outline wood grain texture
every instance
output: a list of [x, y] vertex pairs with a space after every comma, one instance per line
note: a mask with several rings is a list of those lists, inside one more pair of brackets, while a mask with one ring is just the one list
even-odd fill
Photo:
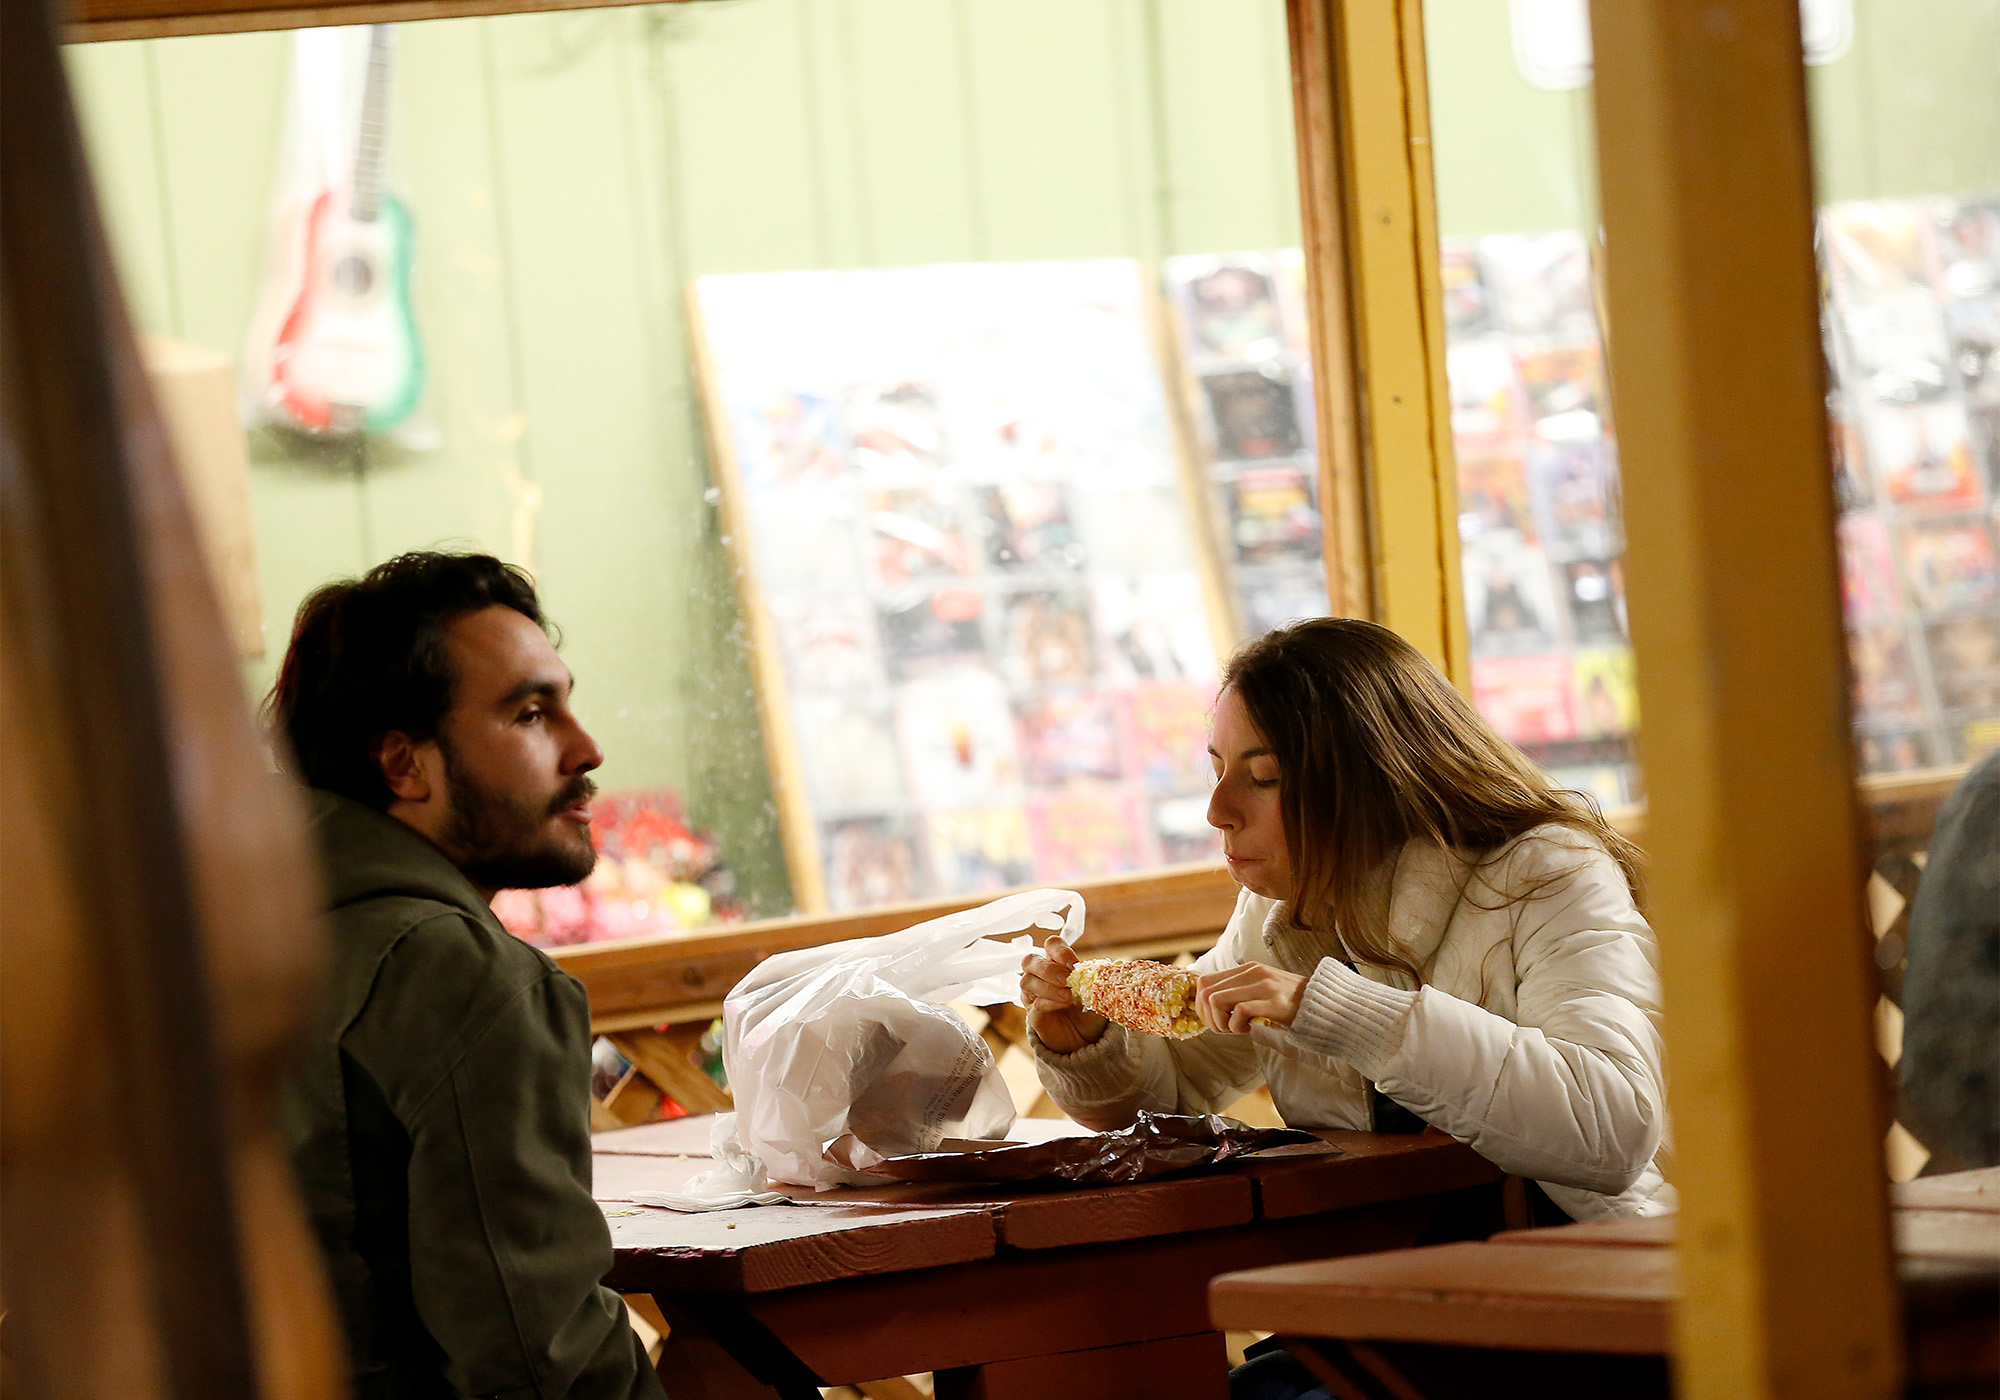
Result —
[[935, 1377], [936, 1400], [1043, 1400], [1056, 1396], [1140, 1396], [1147, 1400], [1213, 1400], [1227, 1391], [1228, 1360], [1223, 1336], [1218, 1332], [1208, 1331], [1186, 1336], [1016, 1360], [945, 1371]]
[[[1871, 1021], [1880, 988], [1858, 894], [1863, 882], [1835, 517], [1814, 221], [1814, 154], [1797, 4], [1789, 0], [1595, 0], [1591, 7], [1596, 127], [1612, 374], [1626, 533], [1625, 574], [1645, 731], [1649, 918], [1672, 934], [1659, 943], [1667, 1054], [1688, 1291], [1676, 1317], [1676, 1387], [1687, 1400], [1756, 1400], [1784, 1394], [1870, 1400], [1899, 1391], [1899, 1344], [1883, 1164], [1883, 1078]], [[1776, 1009], [1766, 995], [1778, 968], [1797, 969]]]
[[[111, 262], [49, 6], [29, 0], [0, 7], [7, 76], [0, 88], [0, 530], [0, 676], [10, 717], [0, 829], [5, 938], [0, 944], [0, 1127], [5, 1130], [0, 1232], [5, 1234], [6, 1389], [46, 1395], [188, 1395], [316, 1400], [338, 1393], [344, 1347], [273, 1114], [274, 1091], [309, 1017], [320, 957], [314, 865], [297, 796], [272, 773], [237, 680], [235, 659]], [[77, 1113], [115, 1097], [118, 1112]]]
[[1257, 1188], [1259, 1218], [1282, 1219], [1501, 1182], [1504, 1174], [1472, 1149], [1433, 1129], [1422, 1134], [1398, 1135], [1329, 1131], [1319, 1134], [1330, 1150], [1308, 1146], [1280, 1149], [1232, 1165], [1229, 1169], [1248, 1177]]
[[1374, 617], [1378, 610], [1363, 443], [1360, 394], [1350, 290], [1347, 213], [1341, 179], [1340, 107], [1334, 7], [1329, 0], [1288, 0], [1289, 44], [1309, 316], [1311, 361], [1315, 372], [1319, 478], [1330, 607], [1335, 614]]
[[[805, 1209], [824, 1210], [831, 1204], [907, 1209], [966, 1209], [984, 1211], [993, 1217], [998, 1241], [1009, 1248], [1042, 1249], [1133, 1239], [1246, 1224], [1254, 1218], [1253, 1192], [1250, 1183], [1237, 1175], [1185, 1175], [1135, 1184], [1059, 1189], [1048, 1183], [1029, 1183], [1011, 1189], [1003, 1184], [935, 1182], [846, 1187], [820, 1194], [808, 1187], [775, 1187], [800, 1201]], [[595, 1158], [593, 1195], [610, 1205], [632, 1201], [634, 1191], [680, 1191], [692, 1177], [714, 1166], [707, 1157], [606, 1153]]]
[[2000, 1267], [2000, 1214], [1987, 1211], [1900, 1209], [1891, 1214], [1898, 1259], [1931, 1258], [1985, 1261]]
[[[858, 913], [766, 920], [684, 937], [577, 945], [548, 950], [558, 963], [585, 984], [599, 1029], [693, 1018], [686, 1007], [716, 1003], [764, 958], [776, 953], [898, 931], [926, 920], [989, 902], [996, 893], [879, 907]], [[1181, 936], [1215, 937], [1234, 909], [1238, 888], [1221, 866], [1202, 864], [1081, 882], [1073, 886], [1085, 898], [1088, 917], [1079, 946], [1087, 949], [1119, 947]]]
[[734, 1099], [727, 1089], [714, 1082], [698, 1062], [699, 1044], [706, 1030], [705, 1024], [682, 1024], [669, 1027], [665, 1032], [645, 1026], [609, 1036], [613, 1044], [642, 1075], [691, 1114], [707, 1114], [731, 1109]]
[[1432, 1216], [1435, 1202], [1426, 1198], [1302, 1219], [1060, 1250], [1007, 1250], [981, 1262], [744, 1297], [740, 1306], [827, 1385], [889, 1373], [908, 1374], [1187, 1335], [1208, 1330], [1206, 1282], [1218, 1272], [1285, 1261], [1397, 1248], [1414, 1240]]
[[[1891, 1216], [1899, 1262], [1923, 1258], [2000, 1261], [2000, 1209], [1928, 1208], [1898, 1205]], [[1658, 1248], [1674, 1246], [1678, 1233], [1678, 1219], [1674, 1215], [1583, 1223], [1569, 1226], [1506, 1232], [1494, 1236], [1494, 1243], [1564, 1247], [1613, 1247]]]
[[1664, 1354], [1668, 1344], [1668, 1317], [1679, 1284], [1671, 1251], [1461, 1243], [1362, 1258], [1317, 1261], [1218, 1277], [1210, 1288], [1214, 1325], [1230, 1329], [1275, 1331], [1287, 1334], [1633, 1355]]
[[595, 1133], [592, 1138], [592, 1152], [598, 1155], [709, 1156], [713, 1117], [709, 1115], [691, 1115], [687, 1117]]
[[[626, 1215], [615, 1205], [606, 1210], [616, 1261], [605, 1283], [621, 1292], [686, 1293], [757, 1293], [956, 1264], [993, 1256], [997, 1235], [990, 1212], [976, 1209], [869, 1209], [861, 1207], [773, 1206], [690, 1214], [645, 1207]], [[865, 1378], [923, 1368], [886, 1368]]]
[[2000, 1166], [1912, 1180], [1892, 1187], [1894, 1205], [1902, 1207], [2000, 1212]]
[[1493, 1242], [1526, 1245], [1633, 1247], [1648, 1248], [1673, 1246], [1677, 1233], [1677, 1216], [1654, 1216], [1587, 1222], [1571, 1225], [1507, 1231], [1494, 1235]]
[[570, 10], [656, 2], [660, 0], [324, 0], [308, 5], [272, 6], [265, 0], [72, 0], [63, 39], [68, 43], [113, 41], [324, 26], [411, 22], [435, 19]]

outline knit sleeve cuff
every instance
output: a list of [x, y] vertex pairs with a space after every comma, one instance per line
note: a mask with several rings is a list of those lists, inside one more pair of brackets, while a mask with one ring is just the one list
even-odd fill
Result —
[[1071, 1053], [1057, 1052], [1030, 1029], [1028, 1040], [1043, 1087], [1060, 1107], [1075, 1109], [1112, 1104], [1132, 1096], [1137, 1071], [1124, 1028], [1112, 1022], [1097, 1040]]
[[1420, 994], [1371, 981], [1335, 958], [1322, 958], [1305, 986], [1300, 1008], [1291, 1025], [1291, 1035], [1308, 1049], [1345, 1060], [1373, 1081], [1381, 1079], [1401, 1047], [1405, 1022]]

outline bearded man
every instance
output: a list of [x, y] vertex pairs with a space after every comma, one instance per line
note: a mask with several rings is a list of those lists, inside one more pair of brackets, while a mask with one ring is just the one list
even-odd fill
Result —
[[576, 884], [594, 867], [588, 810], [602, 753], [570, 709], [572, 678], [551, 643], [531, 581], [491, 556], [416, 552], [317, 591], [304, 602], [268, 709], [310, 798], [328, 885], [332, 959], [322, 1021], [288, 1087], [285, 1106], [295, 1165], [328, 1260], [347, 1332], [358, 1400], [416, 1397], [661, 1397], [659, 1382], [616, 1294], [599, 1285], [613, 1258], [607, 1225], [590, 1194], [589, 1015], [584, 989], [543, 954], [509, 935], [488, 907], [496, 890]]

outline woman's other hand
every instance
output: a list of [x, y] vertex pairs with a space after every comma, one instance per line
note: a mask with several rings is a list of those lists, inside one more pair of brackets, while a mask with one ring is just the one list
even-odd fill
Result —
[[1109, 1021], [1081, 1006], [1069, 986], [1068, 977], [1079, 961], [1073, 949], [1058, 935], [1050, 935], [1041, 952], [1029, 954], [1023, 961], [1021, 992], [1030, 1029], [1051, 1050], [1060, 1054], [1074, 1053], [1101, 1038]]
[[1253, 961], [1222, 971], [1202, 975], [1197, 982], [1195, 1004], [1197, 1012], [1213, 1031], [1247, 1034], [1254, 1019], [1263, 1018], [1288, 1029], [1298, 1012], [1307, 978]]

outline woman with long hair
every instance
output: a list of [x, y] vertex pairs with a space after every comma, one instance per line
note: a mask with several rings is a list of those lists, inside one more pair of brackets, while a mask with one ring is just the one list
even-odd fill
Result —
[[1581, 1219], [1671, 1211], [1672, 1193], [1654, 1162], [1665, 1122], [1656, 959], [1652, 932], [1640, 911], [1639, 854], [1583, 796], [1556, 789], [1408, 643], [1384, 627], [1354, 619], [1317, 619], [1278, 630], [1247, 646], [1229, 663], [1211, 721], [1215, 786], [1208, 813], [1242, 893], [1222, 938], [1198, 963], [1197, 1008], [1208, 1031], [1180, 1042], [1133, 1033], [1083, 1009], [1066, 985], [1076, 955], [1056, 937], [1024, 963], [1022, 986], [1040, 1078], [1054, 1100], [1080, 1122], [1102, 1130], [1129, 1124], [1139, 1111], [1222, 1112], [1262, 1082], [1288, 1124], [1321, 1129], [1379, 1129], [1412, 1115], [1470, 1145], [1502, 1169], [1536, 1181], [1562, 1213]]

